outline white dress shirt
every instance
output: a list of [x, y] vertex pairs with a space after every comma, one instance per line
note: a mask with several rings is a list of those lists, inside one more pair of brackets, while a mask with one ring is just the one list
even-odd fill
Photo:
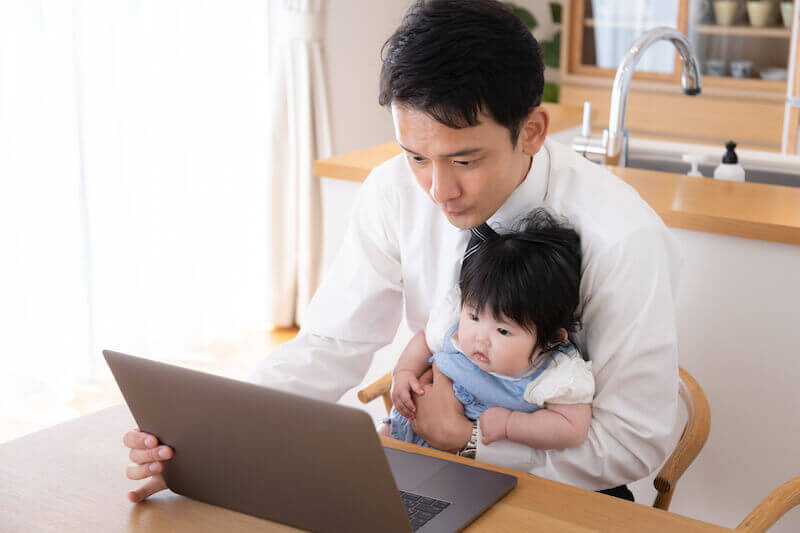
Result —
[[[677, 340], [674, 299], [681, 262], [677, 244], [658, 216], [631, 187], [600, 166], [591, 163], [563, 145], [548, 139], [534, 160], [526, 178], [487, 222], [499, 233], [540, 205], [567, 218], [581, 236], [583, 258], [580, 296], [583, 327], [571, 339], [592, 362], [596, 388], [589, 436], [581, 446], [563, 450], [539, 450], [506, 440], [483, 446], [479, 437], [477, 459], [593, 490], [605, 489], [641, 479], [660, 466], [667, 455], [678, 406]], [[457, 280], [470, 232], [453, 227], [414, 179], [403, 154], [375, 168], [360, 188], [341, 250], [312, 301], [298, 337], [282, 345], [263, 361], [253, 379], [257, 383], [334, 402], [363, 379], [374, 353], [394, 339], [405, 306], [407, 324], [413, 332], [425, 327], [431, 308], [444, 299]]]

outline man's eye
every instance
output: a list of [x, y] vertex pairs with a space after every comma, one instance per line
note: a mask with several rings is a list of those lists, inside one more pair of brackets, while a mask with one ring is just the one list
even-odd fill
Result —
[[419, 164], [423, 164], [425, 160], [425, 158], [420, 156], [416, 156], [410, 155], [408, 156], [414, 163]]
[[456, 164], [460, 166], [467, 167], [471, 166], [474, 162], [475, 161], [455, 161]]
[[498, 328], [497, 330], [501, 335], [505, 336], [510, 335], [510, 332], [502, 328]]

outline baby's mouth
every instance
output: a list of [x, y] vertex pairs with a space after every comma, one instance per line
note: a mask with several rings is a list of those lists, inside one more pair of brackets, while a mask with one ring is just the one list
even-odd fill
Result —
[[489, 363], [489, 359], [486, 356], [486, 355], [479, 351], [475, 351], [477, 352], [473, 352], [473, 358], [477, 361], [482, 363], [487, 364]]

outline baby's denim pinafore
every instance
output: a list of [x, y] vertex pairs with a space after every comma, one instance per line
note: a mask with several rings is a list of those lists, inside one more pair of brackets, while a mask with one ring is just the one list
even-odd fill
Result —
[[[449, 329], [445, 336], [442, 351], [436, 352], [428, 361], [435, 362], [438, 369], [453, 381], [453, 386], [456, 398], [463, 404], [465, 416], [471, 420], [477, 420], [486, 409], [493, 407], [501, 407], [514, 411], [533, 412], [543, 407], [528, 402], [523, 398], [526, 387], [540, 375], [551, 363], [555, 354], [560, 351], [570, 351], [572, 344], [566, 343], [540, 355], [544, 359], [532, 374], [518, 379], [504, 379], [491, 374], [481, 369], [466, 356], [453, 346], [451, 337], [458, 327], [458, 323]], [[408, 419], [392, 408], [389, 420], [391, 424], [391, 438], [430, 447], [419, 435], [415, 434]]]

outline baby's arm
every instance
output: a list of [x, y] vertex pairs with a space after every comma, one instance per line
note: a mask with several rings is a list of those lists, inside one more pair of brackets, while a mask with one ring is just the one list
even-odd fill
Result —
[[432, 354], [427, 344], [424, 330], [420, 330], [409, 342], [401, 354], [392, 373], [392, 380], [391, 397], [397, 411], [407, 418], [413, 418], [416, 408], [410, 394], [411, 390], [418, 394], [423, 394], [424, 392], [418, 381], [419, 376], [430, 366], [428, 361]]
[[494, 441], [506, 439], [538, 449], [562, 449], [577, 446], [586, 439], [591, 419], [591, 403], [582, 404], [546, 404], [544, 408], [531, 413], [512, 411], [502, 408], [490, 408], [481, 414], [480, 423], [484, 445]]

